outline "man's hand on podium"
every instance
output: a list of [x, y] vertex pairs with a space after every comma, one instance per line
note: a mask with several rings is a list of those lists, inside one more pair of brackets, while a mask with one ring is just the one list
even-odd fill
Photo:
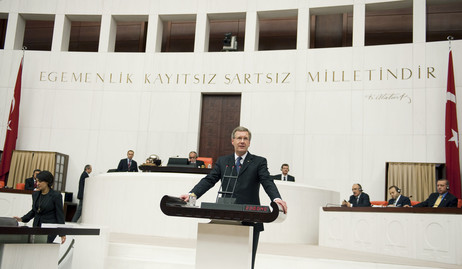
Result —
[[182, 194], [184, 195], [180, 195], [180, 199], [181, 199], [186, 202], [190, 201], [189, 200], [189, 194]]
[[273, 201], [282, 207], [284, 214], [287, 214], [287, 206], [286, 202], [279, 198], [277, 198]]

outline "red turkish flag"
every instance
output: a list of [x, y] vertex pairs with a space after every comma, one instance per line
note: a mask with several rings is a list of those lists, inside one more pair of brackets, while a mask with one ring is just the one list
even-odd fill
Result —
[[16, 142], [18, 134], [19, 110], [21, 91], [21, 79], [22, 75], [23, 59], [21, 59], [20, 65], [15, 86], [13, 99], [11, 105], [9, 117], [7, 124], [7, 130], [6, 135], [0, 167], [0, 181], [5, 181], [9, 172], [12, 154], [16, 146]]
[[445, 139], [446, 161], [446, 175], [449, 182], [451, 192], [457, 197], [461, 198], [461, 178], [460, 174], [459, 151], [459, 140], [457, 118], [455, 85], [454, 78], [453, 66], [452, 51], [450, 51], [449, 56], [447, 91], [445, 130]]

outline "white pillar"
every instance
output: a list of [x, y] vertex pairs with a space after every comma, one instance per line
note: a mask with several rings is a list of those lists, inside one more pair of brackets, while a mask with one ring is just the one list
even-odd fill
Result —
[[71, 21], [63, 14], [57, 14], [55, 17], [54, 27], [53, 34], [52, 46], [51, 50], [54, 51], [68, 51], [69, 47], [70, 36], [71, 26]]
[[413, 43], [422, 43], [426, 42], [426, 1], [413, 1]]
[[309, 29], [310, 25], [309, 24], [310, 18], [309, 9], [307, 8], [305, 9], [299, 9], [298, 11], [297, 26], [297, 50], [303, 50], [308, 48], [309, 46]]
[[353, 41], [352, 43], [353, 47], [360, 47], [364, 46], [365, 42], [365, 4], [355, 4], [353, 8]]
[[7, 50], [21, 50], [22, 48], [24, 37], [25, 27], [26, 23], [25, 19], [21, 17], [18, 13], [9, 13], [7, 25], [7, 29], [5, 38], [5, 42], [4, 49]]
[[256, 11], [248, 11], [246, 14], [246, 21], [245, 38], [245, 42], [244, 51], [249, 52], [258, 51], [259, 31], [259, 27], [258, 16]]
[[115, 44], [117, 28], [117, 24], [111, 14], [104, 14], [102, 17], [101, 25], [100, 38], [98, 52], [114, 52], [115, 50]]
[[195, 39], [194, 52], [206, 52], [208, 51], [209, 41], [209, 36], [210, 30], [208, 18], [206, 13], [198, 13], [196, 18], [196, 22]]

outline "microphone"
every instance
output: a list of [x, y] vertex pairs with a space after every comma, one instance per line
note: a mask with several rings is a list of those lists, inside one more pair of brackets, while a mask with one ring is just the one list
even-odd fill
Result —
[[[225, 170], [221, 179], [221, 185], [218, 192], [216, 201], [217, 203], [228, 204], [234, 204], [236, 198], [232, 198], [234, 193], [235, 188], [237, 181], [237, 176], [233, 176], [233, 171], [235, 167], [234, 165], [230, 168], [229, 165], [226, 165]], [[228, 167], [231, 171], [229, 175], [227, 175]], [[235, 180], [234, 184], [232, 184], [232, 186], [230, 181], [233, 179]]]

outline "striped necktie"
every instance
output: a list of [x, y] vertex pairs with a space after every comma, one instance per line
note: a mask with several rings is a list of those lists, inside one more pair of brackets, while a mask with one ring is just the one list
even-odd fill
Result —
[[243, 159], [239, 156], [236, 160], [236, 164], [235, 164], [236, 166], [236, 170], [238, 174], [240, 169], [241, 163], [241, 159]]

